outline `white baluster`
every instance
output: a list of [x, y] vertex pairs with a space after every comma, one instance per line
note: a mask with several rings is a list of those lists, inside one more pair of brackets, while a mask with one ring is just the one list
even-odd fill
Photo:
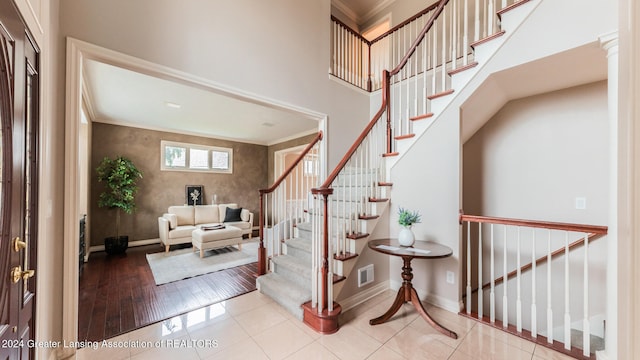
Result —
[[480, 5], [479, 0], [475, 0], [475, 30], [474, 41], [478, 41], [480, 38], [480, 10]]
[[462, 18], [463, 24], [463, 44], [462, 48], [463, 54], [463, 65], [465, 66], [469, 63], [468, 59], [469, 49], [469, 41], [468, 37], [469, 29], [469, 16], [468, 1], [464, 1], [463, 20]]
[[533, 338], [537, 338], [537, 319], [536, 296], [536, 242], [535, 229], [532, 229], [532, 254], [531, 259], [532, 257], [532, 293], [531, 316], [531, 335]]
[[547, 342], [552, 345], [553, 341], [553, 318], [552, 301], [551, 297], [552, 293], [551, 278], [552, 271], [551, 266], [552, 255], [551, 244], [551, 230], [548, 230], [547, 251], [548, 249], [547, 258]]
[[516, 255], [517, 257], [516, 261], [517, 271], [516, 278], [517, 288], [516, 311], [516, 316], [517, 318], [516, 323], [517, 331], [522, 333], [522, 311], [521, 288], [521, 247], [520, 227], [517, 227], [517, 248]]
[[[429, 48], [429, 40], [430, 38], [428, 34], [426, 34], [422, 45], [423, 54], [422, 57], [422, 68], [423, 78], [422, 101], [422, 114], [427, 114], [427, 77], [428, 59], [427, 52]], [[426, 24], [423, 21], [423, 29]]]
[[479, 236], [478, 247], [478, 311], [478, 318], [481, 319], [483, 318], [483, 290], [482, 286], [483, 282], [483, 274], [482, 276], [483, 270], [483, 257], [482, 228], [482, 223], [477, 224], [479, 227], [478, 232]]
[[457, 1], [454, 0], [452, 6], [452, 31], [451, 35], [452, 43], [452, 53], [451, 57], [452, 65], [451, 69], [457, 69], [457, 57], [458, 35], [458, 12]]
[[494, 0], [489, 0], [487, 13], [488, 12], [487, 20], [488, 24], [488, 34], [490, 35], [494, 33], [493, 31], [494, 25], [494, 3], [493, 5]]
[[571, 328], [570, 305], [570, 286], [569, 263], [569, 246], [568, 231], [565, 234], [565, 304], [564, 327], [564, 348], [570, 351], [571, 347]]
[[494, 245], [494, 224], [491, 224], [490, 229], [490, 243], [491, 253], [490, 255], [491, 259], [490, 268], [491, 276], [490, 305], [490, 322], [493, 323], [495, 322], [495, 265], [494, 250], [495, 252]]
[[467, 292], [466, 303], [466, 310], [467, 314], [471, 314], [472, 291], [471, 282], [471, 222], [468, 221], [467, 224], [467, 279], [466, 294]]
[[437, 51], [438, 29], [438, 19], [435, 19], [432, 26], [433, 32], [433, 40], [432, 44], [433, 46], [432, 53], [433, 51], [432, 57], [433, 61], [432, 72], [432, 87], [431, 94], [435, 94], [437, 92], [436, 83], [436, 77], [437, 61]]
[[589, 251], [588, 234], [585, 234], [584, 241], [584, 274], [583, 297], [583, 302], [584, 300], [583, 309], [584, 318], [583, 323], [583, 354], [586, 358], [590, 356], [590, 331], [589, 308]]
[[503, 262], [503, 272], [504, 276], [503, 287], [503, 328], [507, 328], [509, 323], [508, 312], [508, 278], [507, 265], [508, 261], [507, 252], [507, 244], [508, 246], [507, 237], [507, 227], [505, 224], [504, 229], [504, 243], [503, 252], [504, 250], [503, 257], [504, 261]]
[[445, 6], [441, 15], [442, 19], [442, 50], [441, 85], [441, 91], [446, 91], [446, 78], [447, 74], [446, 67], [447, 43], [446, 19], [447, 9]]

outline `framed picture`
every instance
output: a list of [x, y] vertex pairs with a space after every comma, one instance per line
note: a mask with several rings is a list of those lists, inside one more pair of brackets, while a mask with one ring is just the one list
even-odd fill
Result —
[[186, 205], [202, 205], [204, 197], [203, 189], [203, 185], [186, 185]]

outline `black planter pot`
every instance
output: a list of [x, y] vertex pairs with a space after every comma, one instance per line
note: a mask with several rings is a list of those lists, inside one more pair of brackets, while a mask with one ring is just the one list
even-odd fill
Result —
[[125, 253], [128, 247], [128, 236], [121, 236], [117, 237], [109, 237], [105, 238], [105, 243], [104, 241], [105, 248], [105, 252], [110, 255], [113, 255]]

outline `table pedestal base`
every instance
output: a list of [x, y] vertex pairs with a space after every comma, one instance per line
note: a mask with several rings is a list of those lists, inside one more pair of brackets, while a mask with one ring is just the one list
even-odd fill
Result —
[[447, 329], [430, 316], [422, 304], [415, 289], [413, 287], [411, 281], [413, 277], [412, 270], [410, 265], [411, 257], [403, 257], [404, 263], [402, 276], [403, 278], [403, 283], [401, 288], [399, 289], [395, 300], [391, 307], [381, 316], [369, 321], [370, 325], [377, 325], [388, 321], [400, 308], [405, 302], [411, 302], [421, 316], [423, 318], [432, 326], [440, 332], [454, 339], [458, 338], [457, 334], [451, 330]]

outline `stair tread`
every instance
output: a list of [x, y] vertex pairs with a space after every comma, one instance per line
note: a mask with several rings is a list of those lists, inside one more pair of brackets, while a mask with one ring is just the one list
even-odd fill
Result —
[[311, 253], [312, 249], [312, 245], [311, 240], [307, 239], [299, 238], [295, 238], [285, 241], [286, 245], [306, 252]]
[[305, 260], [298, 257], [287, 255], [282, 255], [278, 256], [274, 256], [271, 260], [276, 264], [276, 273], [277, 271], [277, 266], [285, 266], [290, 269], [301, 275], [308, 273], [306, 277], [309, 277], [311, 272], [311, 263]]
[[311, 287], [304, 288], [294, 283], [289, 281], [284, 277], [276, 273], [270, 273], [259, 277], [258, 277], [256, 281], [261, 292], [270, 297], [275, 301], [297, 317], [302, 321], [302, 312], [301, 305], [311, 300]]

